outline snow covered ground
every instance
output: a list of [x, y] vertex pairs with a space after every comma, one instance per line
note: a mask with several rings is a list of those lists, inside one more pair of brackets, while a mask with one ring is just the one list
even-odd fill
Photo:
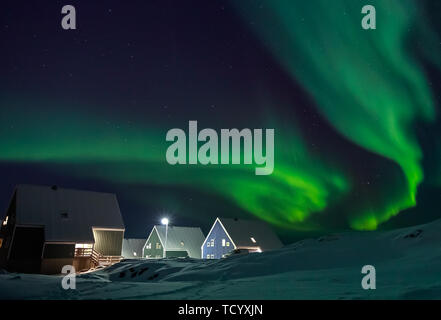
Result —
[[[18, 274], [0, 274], [0, 299], [441, 299], [441, 219], [428, 224], [386, 232], [354, 232], [334, 235], [301, 241], [276, 251], [237, 256], [221, 260], [169, 259], [153, 260], [127, 260], [107, 268], [77, 276], [76, 290], [63, 290], [61, 284], [62, 276], [53, 276]], [[362, 277], [361, 270], [363, 266], [368, 264], [376, 267], [376, 290], [363, 290], [361, 286]]]

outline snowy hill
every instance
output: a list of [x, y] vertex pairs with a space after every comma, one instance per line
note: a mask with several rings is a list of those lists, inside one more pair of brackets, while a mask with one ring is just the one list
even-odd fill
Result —
[[[424, 299], [441, 299], [441, 219], [428, 224], [385, 232], [353, 232], [333, 235], [301, 241], [276, 251], [238, 256], [220, 260], [170, 259], [152, 260], [126, 260], [110, 267], [77, 276], [77, 290], [63, 290], [61, 286], [61, 276], [52, 276], [0, 273], [0, 299], [218, 299]], [[362, 267], [367, 264], [375, 266], [377, 275], [377, 290], [366, 290], [361, 289]]]

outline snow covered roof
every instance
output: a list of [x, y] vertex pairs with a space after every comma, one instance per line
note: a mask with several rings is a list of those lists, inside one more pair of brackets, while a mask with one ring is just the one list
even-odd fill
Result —
[[[199, 227], [190, 227], [168, 226], [167, 237], [167, 242], [166, 251], [187, 251], [189, 256], [195, 258], [201, 258], [201, 246], [205, 239], [204, 235]], [[166, 227], [163, 225], [158, 225], [154, 227], [157, 231], [161, 241], [165, 248], [165, 237]]]
[[124, 239], [123, 241], [122, 252], [122, 256], [127, 259], [140, 258], [142, 257], [142, 251], [144, 246], [146, 242], [146, 239]]
[[94, 242], [92, 227], [124, 230], [124, 225], [117, 199], [115, 194], [59, 188], [57, 187], [26, 185], [18, 185], [15, 191], [16, 207], [16, 225], [24, 225], [45, 226], [45, 241], [53, 241]]
[[277, 236], [269, 226], [267, 223], [259, 220], [249, 220], [225, 218], [217, 218], [221, 223], [224, 228], [236, 247], [260, 247], [262, 251], [277, 249], [283, 247], [283, 245]]

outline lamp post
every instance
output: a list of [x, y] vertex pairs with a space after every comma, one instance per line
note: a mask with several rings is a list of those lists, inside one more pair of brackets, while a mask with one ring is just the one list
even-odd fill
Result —
[[167, 218], [163, 218], [161, 221], [162, 224], [166, 226], [165, 240], [165, 244], [163, 252], [163, 258], [167, 257], [166, 256], [167, 242], [168, 232], [168, 228], [169, 220]]

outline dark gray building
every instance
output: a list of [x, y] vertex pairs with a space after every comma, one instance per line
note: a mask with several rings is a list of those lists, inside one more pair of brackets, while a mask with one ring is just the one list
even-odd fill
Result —
[[125, 259], [135, 259], [142, 258], [143, 253], [143, 249], [146, 242], [146, 239], [137, 239], [133, 238], [131, 239], [125, 239], [123, 240], [122, 253], [122, 257]]
[[63, 265], [73, 265], [77, 271], [99, 265], [108, 265], [120, 260], [124, 233], [125, 229], [118, 202], [114, 194], [60, 188], [56, 187], [27, 185], [18, 185], [14, 191], [3, 223], [0, 230], [0, 265], [12, 271], [32, 273], [60, 273]]

